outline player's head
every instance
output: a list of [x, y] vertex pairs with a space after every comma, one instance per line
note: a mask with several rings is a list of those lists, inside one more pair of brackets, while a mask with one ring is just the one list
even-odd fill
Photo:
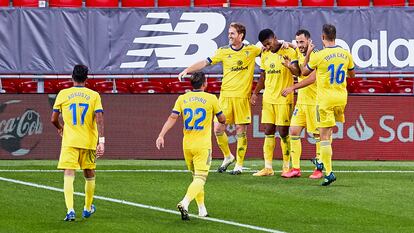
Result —
[[86, 80], [88, 76], [88, 67], [84, 65], [75, 65], [73, 71], [72, 75], [72, 79], [76, 82], [80, 83], [84, 83]]
[[236, 22], [232, 22], [229, 27], [228, 32], [229, 44], [232, 45], [238, 45], [244, 41], [246, 33], [246, 28], [243, 24]]
[[258, 37], [259, 40], [262, 44], [265, 49], [265, 50], [269, 50], [274, 51], [278, 43], [277, 39], [274, 33], [271, 29], [264, 29], [260, 31]]
[[200, 72], [194, 72], [191, 76], [190, 80], [191, 84], [194, 89], [200, 89], [204, 90], [207, 86], [207, 80], [204, 72], [198, 71]]
[[322, 40], [325, 47], [325, 42], [334, 42], [336, 38], [336, 29], [334, 25], [330, 24], [324, 24], [322, 30]]
[[296, 42], [299, 49], [301, 53], [306, 53], [308, 48], [310, 37], [311, 37], [309, 31], [308, 31], [304, 29], [301, 29], [296, 32]]

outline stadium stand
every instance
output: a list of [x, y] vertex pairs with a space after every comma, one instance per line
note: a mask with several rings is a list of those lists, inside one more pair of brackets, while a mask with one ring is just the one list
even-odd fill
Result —
[[119, 6], [118, 0], [86, 0], [86, 5], [87, 7], [98, 8], [115, 8]]
[[8, 7], [10, 3], [9, 0], [0, 0], [0, 7]]
[[[18, 93], [38, 93], [38, 82], [36, 81], [23, 81], [25, 82], [21, 82], [18, 86]], [[56, 89], [53, 81], [48, 80], [44, 82], [44, 93], [56, 93]]]
[[155, 4], [154, 0], [122, 0], [122, 7], [154, 7], [155, 5]]
[[371, 80], [357, 80], [359, 81], [355, 81], [353, 85], [353, 93], [375, 94], [378, 93], [386, 93], [388, 92], [386, 87], [385, 87], [381, 81]]
[[197, 7], [225, 7], [227, 4], [227, 0], [194, 0], [194, 6]]
[[370, 0], [337, 0], [337, 6], [342, 7], [369, 7], [370, 5]]
[[139, 81], [137, 82], [132, 82], [130, 90], [132, 91], [130, 92], [135, 94], [140, 93], [148, 93], [152, 94], [157, 93], [167, 93], [167, 92], [164, 86], [161, 82], [151, 81]]
[[167, 86], [171, 94], [172, 93], [184, 93], [192, 90], [194, 88], [191, 85], [190, 81], [172, 81], [174, 82], [170, 82]]
[[158, 6], [161, 7], [190, 7], [191, 5], [191, 0], [158, 0]]
[[414, 6], [414, 0], [409, 0], [408, 2], [408, 6]]
[[16, 7], [39, 7], [39, 0], [13, 0], [13, 6]]
[[376, 7], [384, 7], [388, 6], [395, 7], [401, 7], [405, 6], [405, 0], [373, 0], [373, 6]]
[[410, 94], [414, 94], [414, 80], [396, 80], [392, 82], [390, 82], [390, 92], [393, 93], [401, 93]]
[[211, 93], [220, 93], [221, 86], [222, 82], [220, 81], [210, 81], [209, 83], [208, 81], [207, 91]]
[[114, 85], [114, 81], [104, 81], [96, 82], [94, 85], [93, 89], [98, 92], [101, 93], [116, 93], [125, 94], [130, 92], [129, 89], [129, 87], [127, 83], [120, 81], [116, 80], [118, 81], [115, 81], [115, 87]]
[[82, 0], [49, 0], [49, 7], [62, 7], [73, 8], [77, 8], [82, 7]]
[[266, 6], [269, 7], [297, 7], [298, 5], [298, 0], [266, 0]]
[[262, 0], [230, 0], [230, 6], [233, 7], [261, 7], [262, 5]]
[[302, 0], [302, 6], [307, 7], [333, 7], [334, 5], [334, 0]]

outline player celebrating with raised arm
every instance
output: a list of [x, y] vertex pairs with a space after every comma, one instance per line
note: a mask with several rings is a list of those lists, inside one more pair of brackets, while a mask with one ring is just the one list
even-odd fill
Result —
[[246, 33], [245, 26], [239, 23], [232, 22], [228, 28], [229, 45], [220, 48], [216, 51], [214, 56], [198, 62], [187, 68], [178, 75], [180, 79], [188, 73], [200, 70], [209, 65], [213, 65], [222, 62], [223, 68], [223, 77], [219, 100], [219, 104], [226, 118], [226, 123], [215, 122], [214, 130], [218, 144], [224, 156], [224, 160], [218, 170], [221, 173], [227, 170], [228, 166], [234, 161], [234, 156], [231, 154], [228, 142], [228, 138], [225, 132], [226, 124], [236, 124], [237, 140], [237, 163], [233, 170], [229, 174], [236, 175], [241, 174], [245, 155], [247, 148], [247, 140], [246, 135], [247, 125], [251, 123], [251, 110], [249, 100], [252, 88], [253, 76], [255, 64], [255, 57], [259, 56], [261, 52], [261, 48], [253, 45], [248, 45], [243, 43]]
[[224, 124], [226, 120], [225, 116], [219, 108], [218, 101], [215, 95], [204, 92], [207, 85], [205, 74], [201, 72], [195, 72], [191, 78], [191, 83], [194, 89], [193, 91], [179, 96], [175, 103], [174, 107], [171, 114], [165, 123], [156, 141], [156, 147], [159, 149], [164, 146], [164, 135], [174, 126], [180, 114], [182, 115], [184, 124], [183, 133], [183, 146], [184, 156], [188, 169], [193, 173], [193, 181], [189, 186], [186, 194], [182, 201], [178, 203], [177, 207], [181, 213], [182, 220], [189, 220], [188, 207], [192, 200], [195, 199], [199, 210], [199, 216], [203, 217], [207, 217], [207, 211], [204, 202], [204, 187], [208, 174], [212, 159], [211, 150], [212, 146], [211, 139], [211, 130], [214, 114], [220, 123]]
[[[312, 133], [316, 143], [316, 158], [312, 160], [316, 167], [313, 173], [309, 178], [314, 179], [319, 179], [323, 177], [323, 163], [318, 162], [320, 161], [319, 151], [320, 141], [319, 132], [316, 126], [316, 82], [298, 91], [296, 105], [291, 119], [290, 130], [290, 142], [291, 148], [290, 152], [292, 163], [292, 170], [285, 176], [286, 178], [299, 177], [301, 176], [300, 165], [300, 158], [302, 150], [300, 134], [305, 127], [307, 128], [307, 132]], [[298, 56], [299, 66], [302, 71], [304, 68], [304, 64], [309, 62], [305, 60], [309, 44], [311, 40], [309, 31], [302, 29], [297, 31], [296, 36], [296, 46], [297, 44], [296, 52]], [[298, 83], [309, 77], [301, 75], [298, 78]], [[316, 49], [311, 52], [310, 59], [314, 56]], [[315, 70], [310, 75], [315, 75]]]
[[[85, 219], [89, 217], [96, 211], [95, 207], [92, 203], [95, 189], [95, 179], [96, 157], [104, 155], [104, 145], [105, 141], [104, 134], [104, 125], [103, 110], [100, 95], [96, 92], [85, 87], [85, 83], [88, 73], [88, 68], [83, 65], [76, 65], [73, 70], [72, 77], [74, 85], [73, 87], [60, 91], [55, 101], [51, 121], [58, 130], [59, 135], [62, 136], [62, 146], [58, 165], [58, 169], [64, 169], [64, 193], [67, 210], [65, 221], [75, 221], [74, 203], [73, 199], [74, 189], [73, 184], [75, 176], [75, 169], [83, 168], [85, 180], [85, 204], [82, 215]], [[59, 124], [59, 116], [61, 112], [64, 124]]]
[[262, 53], [261, 60], [261, 72], [258, 84], [252, 94], [251, 102], [254, 106], [258, 98], [258, 94], [264, 87], [262, 114], [262, 122], [265, 127], [265, 138], [263, 148], [265, 164], [265, 168], [252, 175], [257, 176], [266, 176], [275, 175], [272, 166], [273, 154], [275, 146], [275, 133], [277, 129], [281, 139], [281, 145], [283, 161], [282, 176], [289, 172], [290, 164], [289, 147], [290, 149], [289, 138], [289, 132], [290, 118], [292, 113], [293, 97], [293, 93], [286, 97], [280, 96], [281, 90], [293, 84], [293, 78], [292, 74], [299, 75], [300, 72], [297, 61], [297, 56], [295, 50], [291, 48], [282, 48], [282, 44], [277, 39], [274, 33], [271, 29], [265, 29], [259, 32], [259, 40], [263, 45], [266, 51]]
[[306, 76], [316, 69], [316, 76], [308, 78], [284, 90], [281, 94], [287, 95], [295, 90], [306, 86], [317, 81], [317, 103], [316, 107], [317, 117], [317, 125], [319, 129], [321, 141], [320, 144], [320, 155], [325, 168], [325, 178], [322, 184], [324, 186], [329, 185], [337, 179], [332, 170], [332, 148], [331, 144], [332, 128], [336, 125], [336, 121], [345, 122], [344, 112], [347, 100], [346, 77], [354, 78], [355, 74], [352, 56], [348, 51], [335, 44], [336, 34], [336, 27], [330, 24], [324, 24], [322, 30], [322, 41], [324, 48], [309, 59], [314, 48], [314, 44], [310, 44], [305, 58], [309, 61], [302, 71], [302, 75]]

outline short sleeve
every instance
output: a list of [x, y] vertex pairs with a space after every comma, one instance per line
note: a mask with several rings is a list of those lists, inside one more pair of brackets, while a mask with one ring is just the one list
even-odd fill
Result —
[[289, 55], [288, 55], [291, 60], [291, 63], [298, 63], [298, 55], [296, 51], [292, 48], [289, 48]]
[[219, 108], [218, 100], [216, 96], [213, 96], [213, 110], [215, 115], [218, 116], [222, 114], [223, 113], [220, 107]]
[[179, 96], [176, 101], [174, 106], [172, 112], [178, 114], [176, 115], [180, 115], [182, 111], [182, 100], [181, 102], [182, 96]]
[[253, 48], [255, 49], [253, 51], [255, 55], [255, 57], [259, 56], [262, 52], [262, 48], [254, 45]]
[[261, 71], [265, 71], [265, 58], [267, 53], [262, 53], [261, 56], [260, 69]]
[[307, 68], [311, 71], [312, 71], [316, 68], [319, 63], [320, 58], [319, 53], [313, 53], [313, 57], [311, 53], [311, 56], [307, 65]]
[[212, 57], [208, 57], [207, 59], [210, 64], [213, 65], [223, 61], [223, 49], [217, 49], [215, 53]]
[[102, 112], [103, 112], [103, 109], [100, 95], [98, 93], [95, 101], [95, 110], [94, 108], [95, 113]]
[[59, 93], [56, 98], [55, 101], [53, 108], [53, 112], [62, 112], [63, 95], [64, 94], [60, 94], [63, 92], [59, 92]]
[[353, 58], [351, 54], [351, 53], [348, 52], [348, 60], [349, 58], [348, 70], [353, 70], [355, 67], [353, 60]]

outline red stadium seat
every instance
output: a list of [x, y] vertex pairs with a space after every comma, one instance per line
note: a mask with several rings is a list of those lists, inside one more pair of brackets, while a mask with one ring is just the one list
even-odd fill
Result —
[[349, 7], [347, 6], [358, 7], [358, 6], [365, 7], [369, 7], [370, 5], [370, 0], [337, 0], [337, 6], [342, 6]]
[[212, 93], [216, 93], [214, 94], [220, 93], [221, 87], [222, 82], [220, 81], [210, 81], [212, 82], [208, 82], [207, 91], [207, 92]]
[[396, 7], [404, 7], [405, 5], [405, 0], [373, 0], [373, 6], [376, 7], [383, 7], [387, 6]]
[[393, 93], [401, 93], [414, 94], [414, 80], [397, 80], [391, 83], [390, 84], [390, 92]]
[[[18, 91], [20, 93], [39, 93], [37, 92], [38, 82], [36, 81], [26, 81], [19, 84]], [[53, 82], [46, 80], [44, 82], [44, 93], [55, 93], [57, 92], [54, 86]]]
[[0, 93], [17, 93], [18, 86], [14, 80], [12, 79], [0, 79], [1, 86], [0, 91]]
[[414, 0], [409, 0], [408, 3], [409, 6], [414, 6]]
[[227, 0], [194, 0], [194, 6], [197, 7], [225, 7], [224, 3], [225, 4], [227, 4]]
[[87, 7], [100, 8], [117, 8], [118, 6], [118, 0], [86, 0], [86, 5]]
[[233, 7], [262, 7], [262, 0], [230, 0], [230, 6]]
[[191, 0], [158, 0], [158, 7], [190, 7], [191, 5]]
[[166, 93], [166, 91], [162, 83], [161, 82], [151, 81], [140, 81], [136, 82], [133, 82], [131, 85], [131, 93], [147, 93], [151, 94], [158, 93]]
[[298, 5], [298, 0], [266, 0], [266, 6], [269, 7], [297, 7]]
[[380, 93], [386, 93], [388, 92], [386, 87], [384, 86], [382, 82], [373, 80], [358, 80], [360, 81], [356, 81], [354, 85], [353, 93], [362, 93], [371, 94]]
[[56, 84], [56, 88], [57, 92], [58, 92], [63, 89], [69, 88], [73, 86], [73, 81], [65, 80], [67, 81], [58, 81], [57, 86]]
[[0, 0], [0, 7], [8, 7], [10, 3], [10, 1], [8, 0]]
[[307, 7], [330, 7], [334, 6], [334, 0], [302, 0], [302, 6]]
[[170, 91], [170, 93], [185, 93], [189, 91], [193, 90], [193, 88], [190, 81], [176, 81], [168, 84], [167, 86]]
[[102, 81], [95, 83], [95, 84], [93, 89], [100, 93], [129, 93], [128, 85], [124, 82], [120, 81], [115, 81], [115, 89], [114, 86], [114, 82], [112, 81]]
[[39, 0], [13, 0], [13, 6], [16, 7], [39, 7]]
[[154, 7], [155, 5], [154, 0], [122, 0], [122, 7]]
[[49, 0], [49, 7], [64, 7], [77, 8], [82, 7], [82, 0]]

